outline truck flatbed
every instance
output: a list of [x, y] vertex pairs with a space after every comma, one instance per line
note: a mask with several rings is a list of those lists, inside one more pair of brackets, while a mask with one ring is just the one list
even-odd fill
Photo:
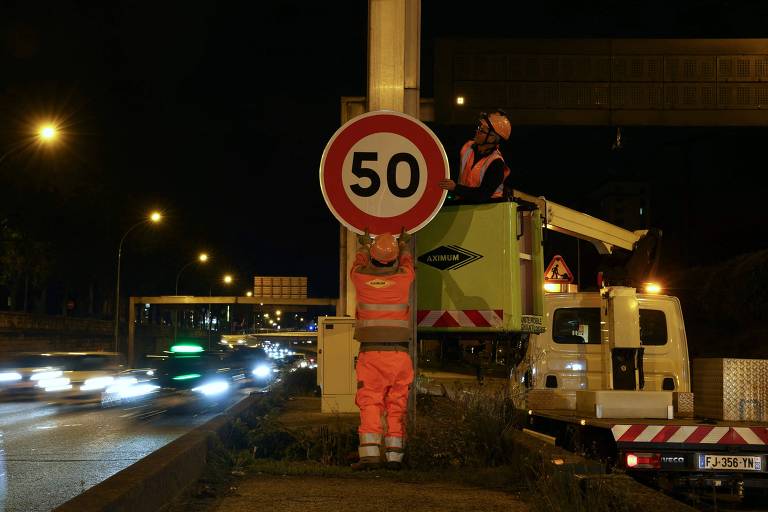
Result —
[[672, 445], [748, 445], [754, 447], [768, 448], [768, 422], [750, 421], [707, 420], [694, 418], [658, 419], [630, 418], [600, 418], [590, 417], [571, 410], [529, 410], [533, 426], [537, 423], [536, 419], [540, 418], [585, 427], [593, 427], [610, 431], [616, 444], [635, 444], [642, 443]]

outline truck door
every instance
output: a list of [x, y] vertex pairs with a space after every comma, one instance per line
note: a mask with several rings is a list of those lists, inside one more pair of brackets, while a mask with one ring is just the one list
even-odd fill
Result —
[[536, 387], [565, 389], [563, 390], [598, 389], [601, 382], [601, 358], [600, 299], [598, 294], [582, 293], [578, 294], [554, 294], [545, 296], [546, 332], [535, 336], [530, 353], [533, 365], [536, 369]]
[[654, 391], [662, 390], [671, 391], [689, 391], [689, 369], [687, 345], [679, 303], [674, 297], [665, 296], [639, 295], [640, 311], [640, 337], [644, 352], [645, 390]]

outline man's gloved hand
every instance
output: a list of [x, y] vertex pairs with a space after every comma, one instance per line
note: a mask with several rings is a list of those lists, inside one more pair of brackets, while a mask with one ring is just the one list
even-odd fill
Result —
[[398, 243], [401, 245], [406, 245], [409, 241], [411, 237], [411, 235], [406, 232], [404, 228], [402, 228], [400, 234], [398, 238]]
[[358, 234], [357, 237], [358, 243], [362, 246], [367, 246], [371, 245], [372, 241], [372, 239], [370, 238], [368, 229], [366, 227], [364, 234]]

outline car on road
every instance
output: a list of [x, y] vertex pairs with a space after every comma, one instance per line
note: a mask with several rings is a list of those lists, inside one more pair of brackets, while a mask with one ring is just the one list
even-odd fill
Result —
[[242, 385], [246, 382], [246, 367], [239, 361], [230, 359], [227, 353], [221, 352], [202, 351], [187, 353], [167, 353], [155, 360], [158, 385], [167, 390], [186, 391], [191, 392], [202, 398], [214, 398], [228, 394], [235, 388]]
[[260, 386], [264, 386], [272, 381], [277, 370], [271, 359], [263, 348], [257, 347], [239, 346], [230, 351], [226, 352], [227, 358], [233, 366], [238, 366], [245, 369], [247, 378], [255, 385]]
[[61, 398], [65, 400], [82, 402], [101, 401], [103, 392], [109, 387], [117, 383], [121, 373], [128, 368], [123, 354], [114, 352], [54, 352], [49, 354], [54, 366], [61, 368], [64, 377], [70, 380], [71, 388], [63, 393]]
[[70, 380], [64, 373], [63, 369], [56, 358], [47, 353], [16, 353], [4, 357], [0, 362], [0, 399], [54, 399], [71, 390], [72, 386]]

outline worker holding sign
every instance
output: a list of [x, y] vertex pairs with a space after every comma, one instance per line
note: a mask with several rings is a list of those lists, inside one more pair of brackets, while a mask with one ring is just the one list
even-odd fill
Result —
[[509, 139], [511, 132], [511, 124], [505, 112], [499, 109], [489, 114], [481, 113], [478, 122], [474, 138], [466, 142], [460, 151], [460, 172], [458, 184], [451, 179], [440, 180], [439, 185], [443, 190], [455, 192], [457, 198], [474, 202], [483, 202], [493, 199], [498, 199], [504, 197], [504, 184], [510, 173], [510, 169], [506, 164], [499, 149], [499, 144]]
[[[359, 236], [360, 246], [350, 274], [357, 293], [356, 326], [354, 337], [360, 344], [360, 353], [356, 363], [357, 389], [355, 401], [360, 410], [361, 423], [358, 430], [360, 438], [359, 454], [360, 460], [352, 468], [360, 470], [380, 467], [382, 441], [385, 448], [386, 468], [400, 469], [403, 458], [405, 428], [404, 422], [407, 409], [409, 389], [414, 377], [412, 362], [408, 352], [412, 329], [409, 302], [410, 288], [415, 276], [412, 256], [407, 246], [408, 235], [403, 231], [398, 239], [386, 232], [372, 239], [366, 234]], [[381, 417], [386, 412], [387, 432], [383, 433]]]
[[[320, 188], [329, 209], [342, 225], [358, 234], [359, 248], [349, 274], [357, 295], [355, 339], [360, 342], [360, 352], [356, 365], [357, 391], [355, 400], [361, 414], [359, 460], [352, 468], [364, 469], [380, 467], [383, 443], [387, 467], [398, 470], [403, 460], [404, 426], [410, 386], [413, 380], [413, 367], [408, 351], [413, 329], [411, 322], [410, 289], [415, 276], [412, 256], [407, 248], [408, 233], [414, 233], [430, 222], [440, 209], [447, 193], [437, 185], [440, 180], [449, 177], [448, 159], [437, 135], [416, 118], [394, 111], [375, 111], [355, 117], [338, 129], [326, 146], [320, 164]], [[382, 429], [381, 418], [386, 412], [387, 430]], [[369, 232], [377, 236], [372, 241]], [[391, 235], [400, 231], [399, 238]]]

